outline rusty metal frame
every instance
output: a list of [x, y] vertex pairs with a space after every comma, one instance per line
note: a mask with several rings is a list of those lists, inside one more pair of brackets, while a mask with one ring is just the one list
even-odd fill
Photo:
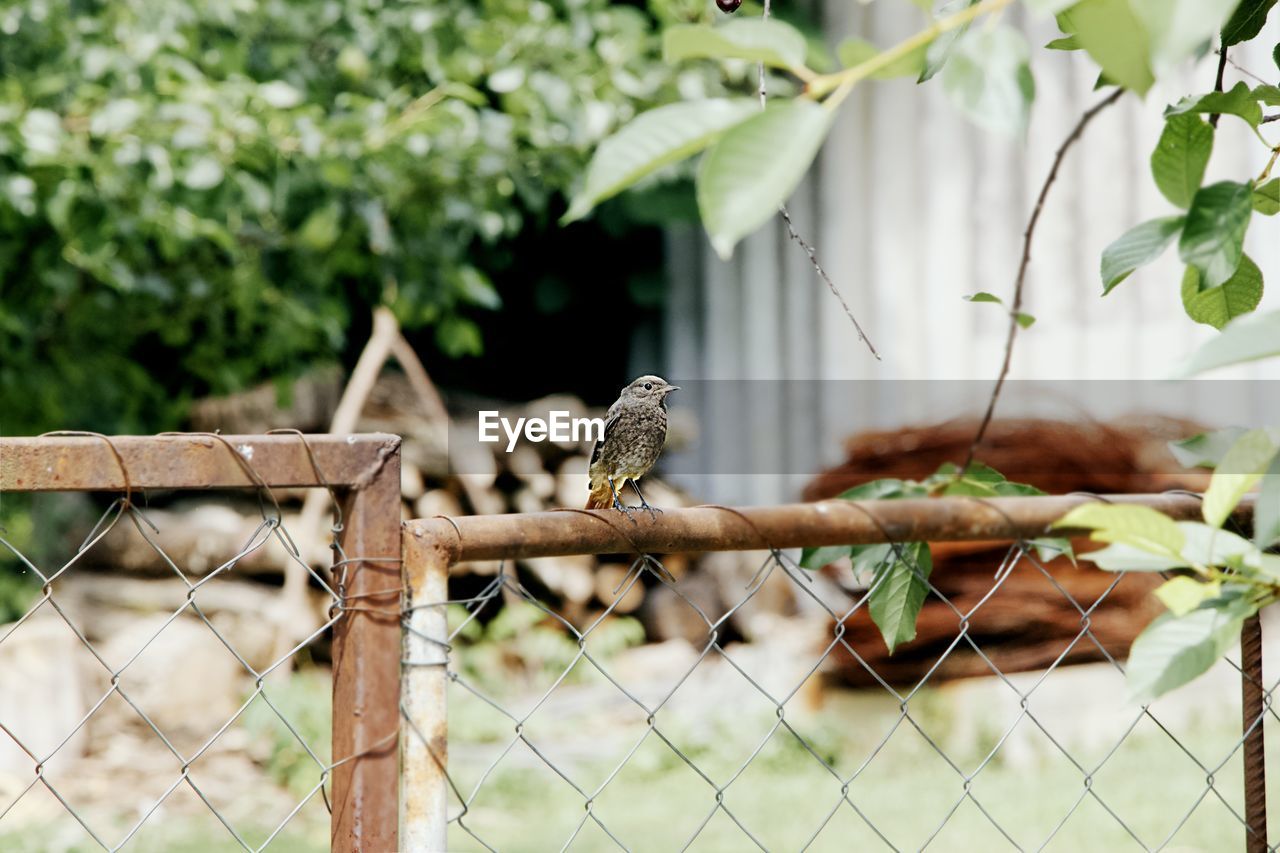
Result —
[[336, 851], [398, 849], [400, 638], [401, 587], [400, 438], [389, 434], [308, 435], [280, 434], [245, 436], [190, 434], [106, 437], [84, 434], [0, 439], [0, 491], [130, 491], [144, 489], [194, 489], [304, 487], [329, 487], [339, 499], [343, 520], [339, 535], [340, 550], [347, 555], [345, 612], [334, 628], [332, 817], [331, 846]]
[[[404, 774], [401, 795], [401, 838], [406, 850], [446, 851], [448, 816], [446, 665], [448, 638], [445, 612], [449, 567], [461, 561], [517, 559], [575, 554], [696, 552], [916, 541], [1008, 541], [1045, 536], [1051, 524], [1074, 507], [1097, 500], [1155, 508], [1177, 520], [1201, 519], [1200, 497], [1184, 493], [1136, 495], [957, 498], [878, 501], [831, 501], [770, 507], [731, 508], [711, 506], [668, 510], [654, 519], [638, 512], [632, 522], [613, 511], [564, 510], [530, 514], [418, 519], [405, 522], [403, 557], [408, 599], [404, 669]], [[1262, 679], [1261, 629], [1255, 616], [1242, 628], [1243, 729], [1248, 851], [1267, 850], [1263, 722], [1266, 700]], [[1247, 496], [1236, 509], [1235, 521], [1248, 525], [1252, 519], [1253, 499]]]

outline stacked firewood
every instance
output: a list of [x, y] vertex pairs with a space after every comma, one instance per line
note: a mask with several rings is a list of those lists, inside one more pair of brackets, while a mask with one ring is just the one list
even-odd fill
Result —
[[[1149, 593], [1162, 579], [1152, 575], [1116, 576], [1062, 557], [1044, 562], [1023, 557], [993, 591], [1010, 543], [932, 543], [932, 583], [947, 601], [931, 593], [919, 614], [916, 639], [890, 654], [869, 615], [862, 610], [845, 622], [847, 648], [839, 645], [833, 653], [833, 671], [841, 681], [857, 686], [877, 683], [868, 668], [890, 683], [910, 685], [929, 675], [932, 684], [951, 678], [1042, 669], [1057, 661], [1071, 663], [1124, 658], [1133, 639], [1162, 608]], [[1177, 420], [1148, 418], [1108, 423], [1081, 424], [1029, 419], [993, 422], [975, 456], [1013, 481], [1031, 484], [1047, 492], [1146, 493], [1177, 489], [1203, 490], [1207, 482], [1206, 472], [1181, 469], [1168, 451], [1166, 442], [1200, 432], [1198, 425]], [[885, 477], [923, 479], [945, 462], [965, 459], [977, 423], [953, 422], [934, 426], [854, 435], [846, 444], [846, 462], [815, 477], [804, 493], [811, 500], [826, 499], [862, 482]], [[851, 602], [859, 593], [847, 567], [827, 566], [822, 574], [844, 583]], [[1085, 539], [1072, 543], [1078, 553], [1096, 546]]]
[[[546, 417], [551, 410], [568, 412], [571, 418], [602, 417], [605, 410], [588, 408], [578, 397], [563, 395], [520, 403], [454, 399], [454, 421], [447, 425], [424, 410], [402, 374], [384, 371], [368, 396], [357, 431], [394, 433], [403, 437], [401, 461], [402, 518], [532, 512], [585, 505], [591, 440], [530, 442], [523, 439], [508, 453], [505, 438], [495, 445], [476, 442], [476, 424], [459, 413], [496, 408], [507, 418]], [[621, 555], [585, 555], [529, 559], [503, 565], [496, 561], [462, 563], [451, 570], [451, 597], [460, 598], [488, 583], [500, 570], [509, 573], [574, 624], [589, 624], [604, 611], [643, 617], [657, 639], [694, 632], [686, 617], [698, 618], [693, 607], [654, 592], [655, 580], [649, 575], [636, 584], [625, 584], [634, 557]], [[239, 551], [262, 522], [262, 507], [252, 494], [236, 497], [183, 496], [166, 505], [158, 503], [146, 512], [157, 528], [145, 537], [133, 525], [120, 525], [96, 546], [86, 564], [135, 576], [176, 579], [161, 552], [192, 575], [202, 576]], [[250, 391], [238, 398], [207, 401], [197, 406], [193, 427], [250, 433], [285, 425], [262, 391]], [[327, 546], [327, 512], [321, 529], [306, 533], [299, 507], [306, 490], [279, 489], [274, 494], [282, 505], [284, 526], [314, 568], [321, 573], [333, 558]], [[279, 541], [271, 541], [238, 560], [234, 577], [273, 584], [295, 564]], [[323, 402], [334, 398], [329, 376], [317, 376], [294, 388], [291, 414], [301, 429], [319, 429], [326, 418]], [[654, 475], [646, 478], [645, 495], [658, 507], [691, 506], [692, 500]], [[710, 612], [733, 595], [713, 590], [720, 581], [688, 580], [689, 593]], [[673, 555], [663, 560], [672, 577], [686, 578], [698, 560], [686, 555]], [[139, 586], [120, 586], [121, 596], [136, 597]], [[322, 614], [327, 604], [317, 592], [314, 610]], [[724, 570], [706, 575], [727, 580]], [[259, 603], [261, 596], [244, 596], [244, 601]], [[681, 441], [676, 427], [671, 440]], [[743, 588], [754, 569], [741, 580]]]
[[[932, 677], [936, 679], [1040, 668], [1059, 658], [1068, 662], [1120, 657], [1157, 608], [1148, 593], [1158, 578], [1129, 576], [1112, 589], [1113, 576], [1057, 558], [1039, 567], [1025, 558], [987, 599], [1009, 543], [935, 543], [932, 582], [950, 603], [930, 595], [919, 617], [917, 638], [890, 655], [864, 607], [846, 622], [844, 640], [872, 670], [893, 683], [911, 683], [930, 670], [963, 628], [967, 638], [954, 647]], [[462, 564], [452, 570], [450, 595], [456, 599], [473, 595], [504, 571], [576, 626], [590, 625], [604, 612], [641, 618], [649, 641], [683, 640], [702, 648], [720, 615], [733, 613], [715, 632], [719, 641], [774, 639], [798, 626], [822, 625], [819, 646], [829, 643], [831, 627], [820, 604], [841, 613], [861, 594], [847, 567], [830, 566], [802, 589], [775, 567], [747, 605], [737, 609], [769, 555], [760, 553], [664, 554], [662, 564], [678, 582], [675, 590], [648, 574], [628, 584], [634, 561], [630, 555], [573, 556]], [[403, 518], [540, 511], [584, 505], [590, 442], [520, 441], [510, 453], [504, 444], [477, 444], [474, 423], [445, 424], [423, 408], [401, 374], [383, 373], [367, 399], [358, 430], [401, 434]], [[1204, 474], [1179, 470], [1164, 443], [1197, 431], [1194, 424], [1164, 420], [1085, 424], [1023, 420], [994, 422], [976, 457], [1015, 481], [1029, 483], [1050, 492], [1154, 492], [1174, 488], [1203, 489]], [[976, 424], [958, 422], [851, 437], [845, 463], [818, 475], [804, 493], [808, 500], [832, 497], [852, 485], [882, 477], [923, 479], [945, 462], [964, 459]], [[262, 519], [256, 502], [213, 504], [203, 500], [151, 510], [159, 532], [149, 537], [185, 570], [201, 575], [241, 549]], [[130, 525], [121, 525], [94, 550], [94, 563], [141, 577], [174, 576], [158, 551]], [[602, 416], [572, 396], [560, 396], [524, 403], [463, 400], [454, 413], [490, 408], [512, 419], [566, 410], [573, 417]], [[281, 544], [272, 543], [240, 560], [229, 583], [276, 583], [291, 563]], [[841, 644], [830, 658], [838, 679], [851, 684], [873, 684], [874, 676]], [[681, 507], [695, 502], [649, 476], [645, 493], [658, 507]], [[215, 413], [237, 431], [253, 432], [268, 425], [240, 417], [224, 400]], [[282, 492], [285, 528], [297, 533], [301, 492]], [[319, 529], [305, 556], [319, 572], [332, 559]], [[138, 585], [95, 586], [94, 595], [141, 596]], [[270, 607], [270, 595], [233, 596], [251, 607]], [[311, 610], [320, 615], [328, 605], [313, 587]]]

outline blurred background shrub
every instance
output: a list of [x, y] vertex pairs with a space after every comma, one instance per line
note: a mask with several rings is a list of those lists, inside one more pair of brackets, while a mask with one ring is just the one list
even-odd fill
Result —
[[[704, 4], [672, 0], [643, 5], [593, 0], [402, 3], [373, 0], [101, 0], [23, 0], [0, 12], [0, 283], [0, 405], [8, 435], [72, 427], [114, 432], [151, 431], [179, 426], [189, 400], [273, 379], [281, 384], [317, 363], [353, 361], [368, 332], [370, 306], [390, 304], [428, 361], [475, 356], [496, 345], [468, 386], [489, 393], [513, 387], [512, 370], [536, 380], [543, 367], [584, 352], [590, 319], [654, 311], [662, 296], [662, 225], [692, 214], [688, 187], [668, 182], [603, 210], [594, 222], [563, 230], [555, 223], [594, 143], [638, 112], [656, 103], [722, 88], [718, 68], [671, 68], [660, 60], [659, 24], [710, 15]], [[595, 352], [611, 388], [625, 369], [626, 352]], [[511, 334], [537, 331], [537, 353]]]

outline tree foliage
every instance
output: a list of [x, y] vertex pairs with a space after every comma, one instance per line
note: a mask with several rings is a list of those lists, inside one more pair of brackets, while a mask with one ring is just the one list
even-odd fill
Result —
[[106, 431], [171, 427], [191, 395], [232, 391], [268, 377], [284, 378], [362, 342], [347, 340], [373, 304], [388, 303], [406, 326], [430, 326], [438, 349], [447, 356], [475, 355], [483, 345], [476, 319], [500, 304], [489, 259], [519, 231], [550, 226], [594, 145], [644, 107], [689, 93], [710, 97], [722, 91], [721, 74], [663, 63], [656, 16], [670, 16], [667, 2], [648, 10], [596, 0], [562, 3], [491, 0], [486, 2], [123, 0], [21, 1], [0, 12], [0, 278], [0, 401], [6, 433], [88, 424]]
[[[1170, 446], [1182, 462], [1215, 468], [1201, 508], [1204, 522], [1177, 522], [1149, 507], [1093, 503], [1078, 506], [1054, 524], [1058, 528], [1088, 529], [1093, 540], [1109, 544], [1082, 556], [1104, 570], [1122, 572], [1162, 572], [1168, 579], [1155, 593], [1168, 610], [1149, 625], [1133, 643], [1127, 668], [1130, 697], [1143, 704], [1196, 678], [1216, 662], [1238, 639], [1243, 621], [1280, 598], [1280, 556], [1271, 552], [1280, 541], [1280, 446], [1276, 431], [1232, 429], [1190, 438]], [[1262, 483], [1253, 512], [1253, 541], [1230, 530], [1232, 517], [1247, 490]]]
[[[776, 99], [765, 114], [719, 123], [694, 146], [667, 142], [645, 128], [646, 114], [622, 131], [632, 148], [644, 148], [653, 163], [705, 153], [698, 177], [698, 204], [711, 243], [723, 257], [788, 199], [810, 165], [838, 110], [854, 87], [876, 79], [907, 74], [924, 83], [936, 75], [952, 104], [979, 126], [998, 132], [1024, 136], [1035, 91], [1027, 45], [1019, 33], [995, 17], [1015, 0], [924, 3], [923, 29], [885, 50], [854, 34], [837, 50], [844, 69], [820, 74], [807, 66], [800, 34], [778, 21], [736, 19], [718, 26], [682, 26], [667, 33], [667, 56], [674, 60], [756, 61], [788, 72], [805, 86], [793, 99]], [[1243, 240], [1254, 215], [1273, 215], [1280, 206], [1271, 173], [1275, 155], [1261, 175], [1202, 185], [1220, 115], [1243, 121], [1274, 156], [1280, 147], [1263, 136], [1264, 107], [1280, 105], [1280, 88], [1237, 81], [1230, 89], [1191, 94], [1164, 110], [1166, 125], [1151, 156], [1152, 177], [1163, 195], [1182, 212], [1137, 225], [1109, 246], [1100, 261], [1104, 295], [1175, 242], [1187, 270], [1180, 287], [1189, 317], [1218, 327], [1256, 307], [1261, 296], [1262, 274], [1243, 254]], [[1099, 66], [1098, 86], [1118, 86], [1144, 96], [1156, 79], [1218, 46], [1224, 49], [1258, 36], [1275, 0], [1210, 0], [1170, 3], [1151, 0], [1023, 0], [1032, 14], [1053, 15], [1064, 35], [1047, 46], [1054, 51], [1082, 51]], [[577, 199], [575, 214], [628, 185], [624, 164], [607, 141], [592, 160], [593, 180]], [[980, 27], [969, 26], [983, 15], [990, 18]], [[780, 133], [781, 115], [792, 133]]]

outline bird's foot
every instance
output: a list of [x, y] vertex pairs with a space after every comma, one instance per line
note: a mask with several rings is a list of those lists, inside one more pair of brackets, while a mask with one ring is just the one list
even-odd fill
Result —
[[613, 508], [626, 516], [633, 524], [637, 523], [634, 517], [635, 508], [630, 507], [622, 503], [622, 502], [619, 498], [615, 498]]
[[640, 506], [639, 508], [649, 513], [651, 520], [656, 521], [657, 515], [662, 514], [663, 511], [650, 505], [642, 497]]

